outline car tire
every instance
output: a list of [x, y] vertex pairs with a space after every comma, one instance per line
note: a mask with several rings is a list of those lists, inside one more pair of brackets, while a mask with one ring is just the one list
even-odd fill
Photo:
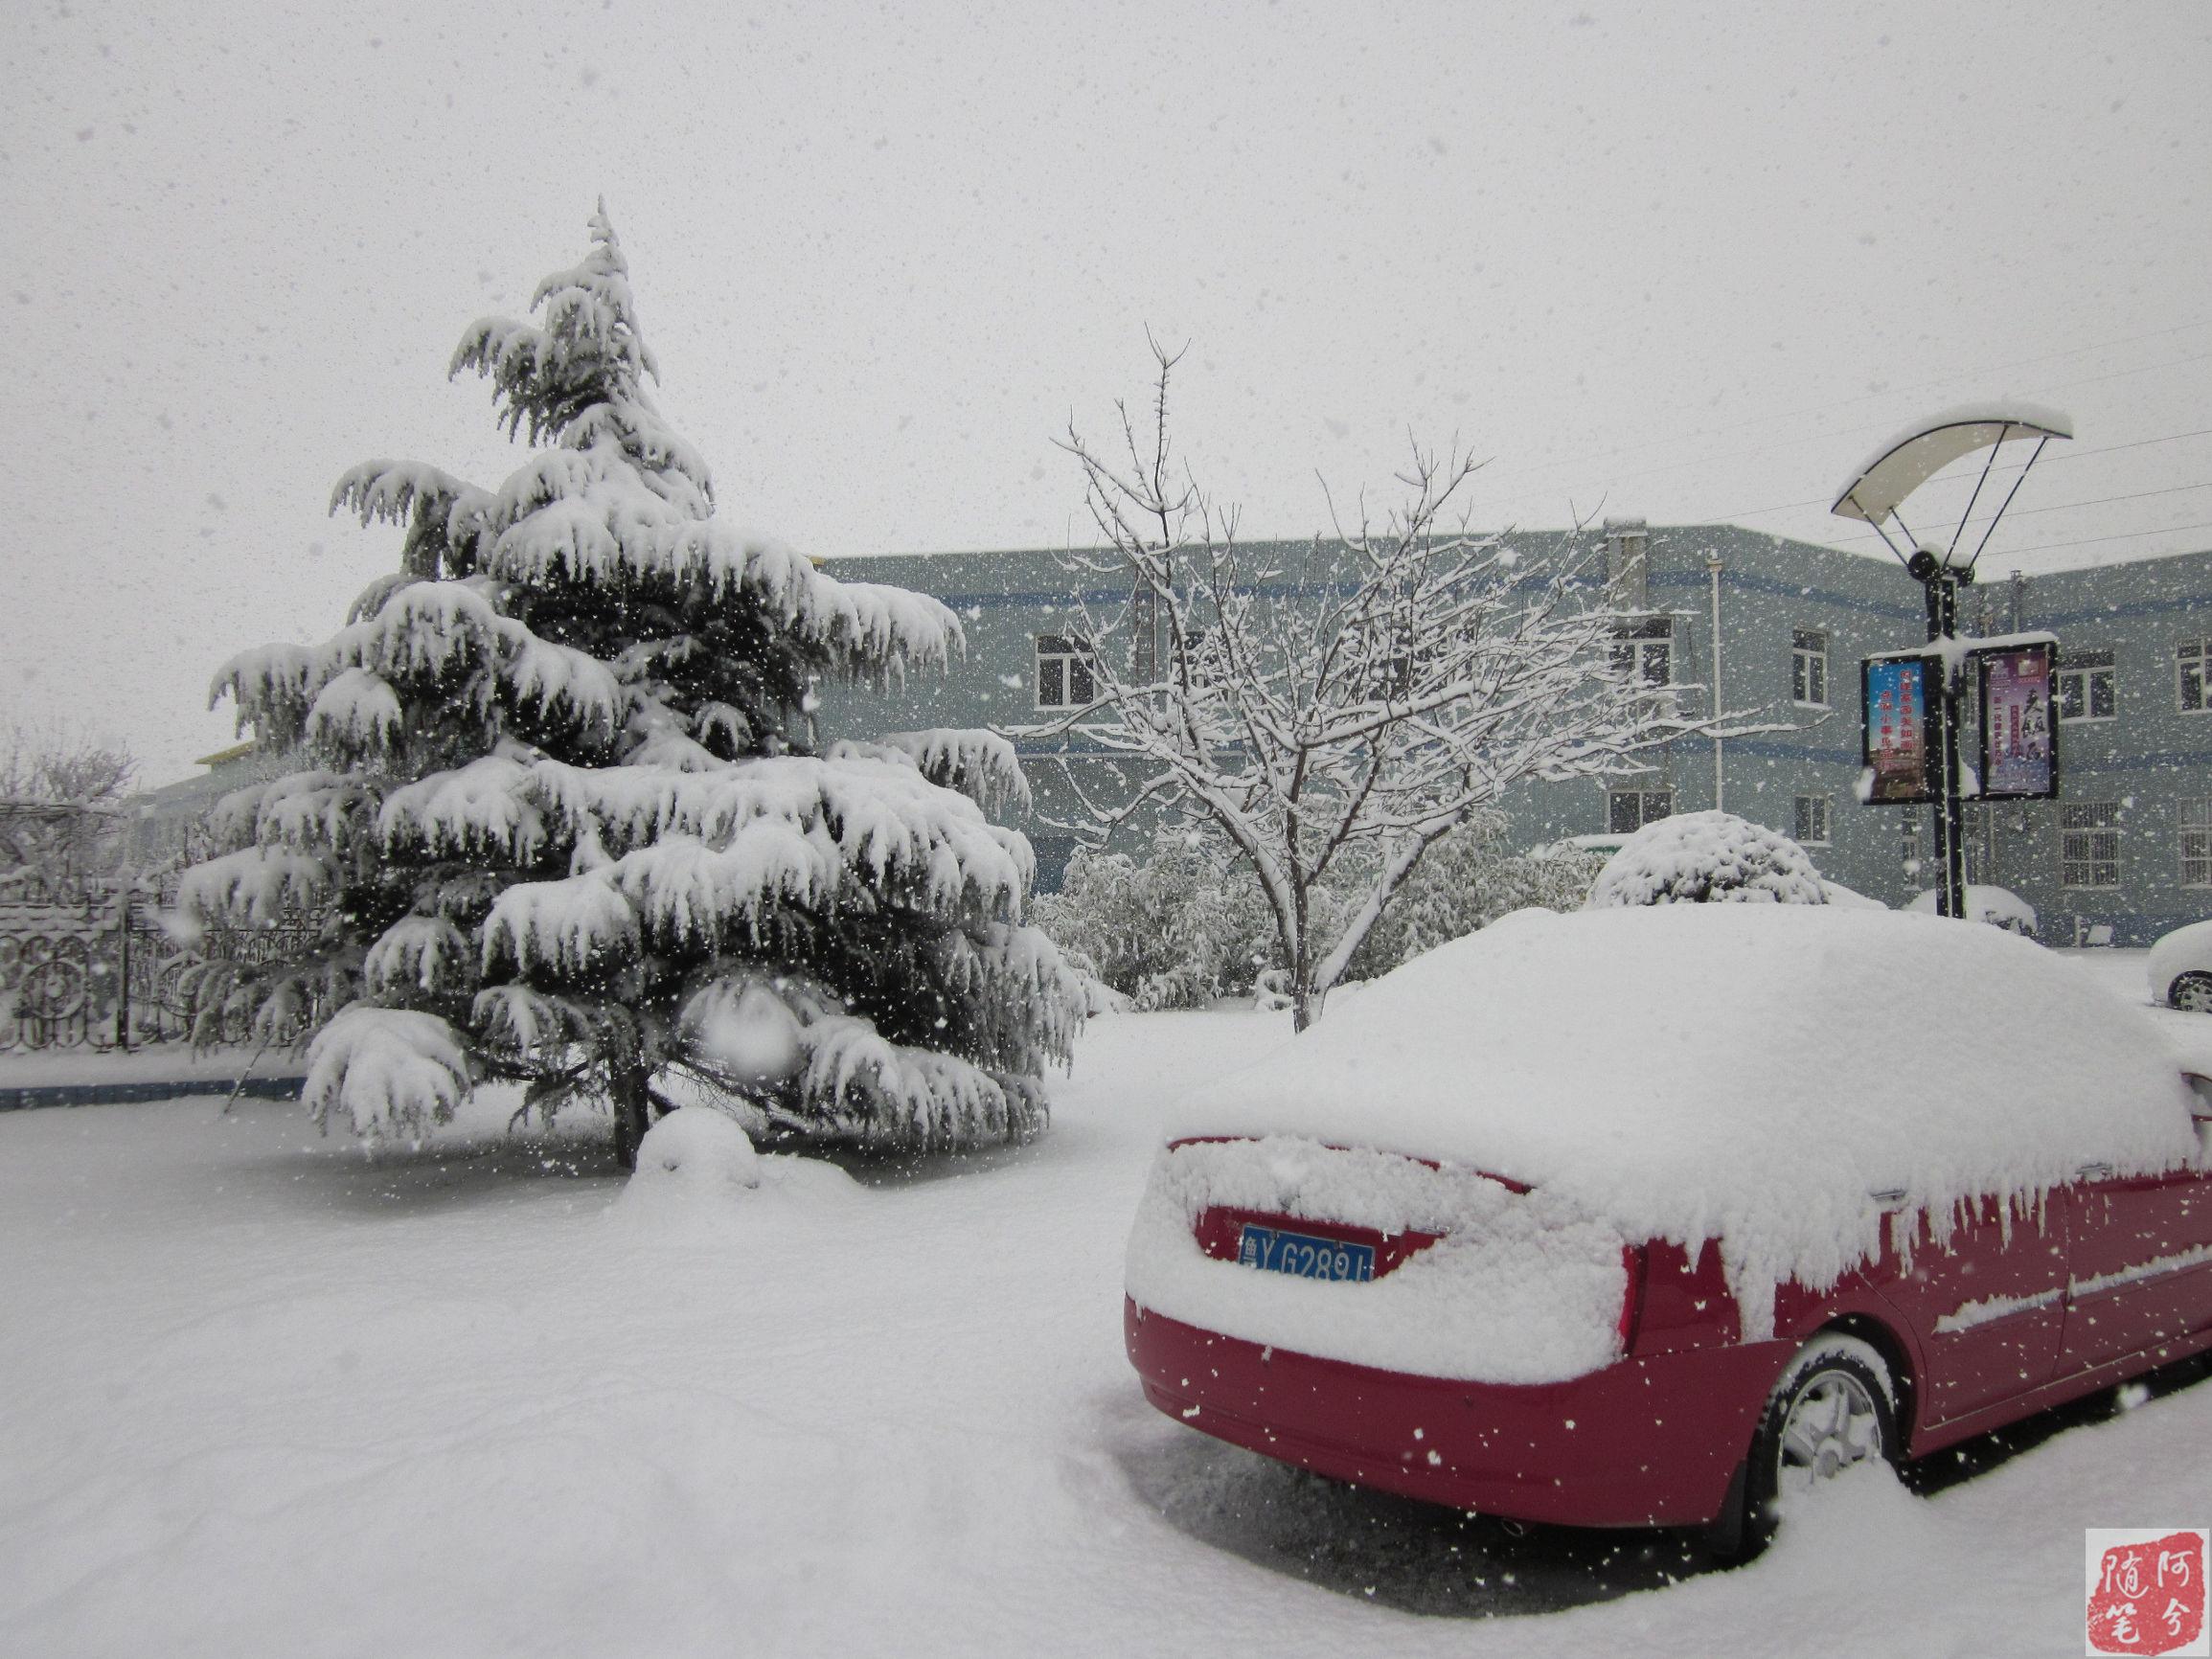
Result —
[[1745, 1463], [1730, 1489], [1730, 1503], [1708, 1534], [1709, 1546], [1727, 1558], [1747, 1559], [1761, 1552], [1773, 1538], [1789, 1497], [1849, 1467], [1878, 1459], [1896, 1464], [1900, 1448], [1896, 1382], [1881, 1352], [1862, 1339], [1838, 1331], [1823, 1331], [1808, 1341], [1785, 1369], [1766, 1405]]
[[2212, 1012], [2212, 973], [2192, 971], [2178, 975], [2168, 988], [2167, 1002], [2175, 1009], [2188, 1011]]

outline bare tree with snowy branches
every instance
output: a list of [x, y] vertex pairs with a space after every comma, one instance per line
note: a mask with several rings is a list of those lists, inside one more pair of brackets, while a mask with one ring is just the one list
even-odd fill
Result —
[[126, 747], [94, 736], [80, 726], [58, 722], [41, 726], [18, 722], [0, 737], [0, 800], [53, 803], [95, 807], [114, 806], [127, 793], [138, 771], [138, 761]]
[[[1088, 587], [1111, 583], [1131, 597], [1118, 616], [1085, 615], [1094, 700], [1037, 732], [1074, 732], [1123, 761], [1140, 782], [1128, 800], [1089, 805], [1095, 829], [1158, 810], [1207, 819], [1230, 840], [1262, 887], [1273, 917], [1298, 1030], [1304, 1030], [1427, 850], [1522, 782], [1634, 770], [1671, 739], [1717, 730], [1718, 721], [1682, 716], [1673, 687], [1659, 693], [1612, 661], [1616, 630], [1629, 619], [1574, 577], [1567, 546], [1549, 556], [1518, 557], [1499, 536], [1472, 534], [1455, 504], [1478, 462], [1414, 446], [1399, 503], [1378, 522], [1365, 510], [1295, 572], [1256, 561], [1238, 544], [1236, 511], [1217, 508], [1173, 451], [1167, 399], [1177, 358], [1152, 342], [1157, 369], [1148, 435], [1122, 404], [1120, 451], [1108, 458], [1071, 427], [1063, 445], [1081, 465], [1102, 546], [1068, 556]], [[1356, 897], [1340, 931], [1318, 938], [1313, 900], [1323, 882]], [[1118, 631], [1130, 648], [1108, 648]]]

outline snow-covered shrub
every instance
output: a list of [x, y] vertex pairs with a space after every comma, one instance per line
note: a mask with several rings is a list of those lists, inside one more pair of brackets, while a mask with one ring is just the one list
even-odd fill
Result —
[[[1075, 961], [1139, 1010], [1200, 1008], [1220, 997], [1255, 994], [1264, 1010], [1291, 1007], [1287, 966], [1264, 892], [1220, 838], [1200, 828], [1161, 831], [1145, 858], [1083, 848], [1071, 858], [1062, 891], [1035, 900], [1032, 919]], [[1570, 848], [1537, 855], [1502, 853], [1484, 825], [1447, 837], [1434, 847], [1378, 919], [1343, 977], [1352, 981], [1377, 977], [1428, 949], [1528, 906], [1562, 911], [1580, 908], [1603, 859]], [[1364, 898], [1362, 873], [1355, 863], [1344, 885], [1310, 889], [1308, 926], [1312, 939], [1333, 946]]]
[[1828, 902], [1820, 876], [1802, 848], [1784, 835], [1722, 810], [1674, 815], [1647, 825], [1628, 840], [1603, 869], [1589, 892], [1588, 909], [1691, 902], [1743, 902], [1821, 904]]
[[538, 285], [541, 325], [488, 319], [467, 330], [451, 364], [490, 379], [502, 425], [539, 448], [503, 485], [487, 489], [424, 465], [374, 460], [339, 480], [331, 509], [404, 526], [399, 567], [358, 597], [346, 627], [318, 646], [271, 645], [233, 658], [215, 682], [272, 752], [300, 744], [304, 768], [226, 797], [210, 821], [218, 853], [185, 875], [180, 907], [200, 924], [270, 929], [270, 960], [228, 967], [205, 1021], [252, 1020], [265, 1035], [293, 1037], [337, 1009], [311, 1053], [310, 1104], [369, 1133], [416, 1131], [488, 1079], [525, 1082], [524, 1109], [550, 1114], [574, 1099], [611, 1104], [623, 1158], [690, 1082], [713, 1089], [764, 1138], [939, 1147], [1033, 1134], [1043, 1123], [1042, 1066], [1064, 1056], [1083, 1013], [1073, 974], [1023, 916], [1035, 868], [1028, 841], [985, 815], [1027, 791], [1010, 743], [985, 733], [920, 732], [815, 751], [810, 716], [817, 683], [831, 677], [884, 684], [944, 666], [963, 643], [958, 620], [937, 600], [891, 587], [836, 581], [781, 540], [718, 515], [706, 464], [656, 409], [644, 384], [658, 370], [638, 328], [627, 264], [602, 212], [585, 261]]
[[660, 1186], [710, 1199], [758, 1188], [761, 1180], [761, 1160], [744, 1128], [727, 1114], [708, 1105], [686, 1105], [660, 1118], [640, 1142], [634, 1184], [642, 1188]]
[[[2039, 918], [2034, 908], [2011, 890], [1996, 885], [1969, 884], [1966, 890], [1966, 917], [2032, 939], [2038, 937]], [[1904, 907], [1908, 910], [1932, 915], [1939, 911], [1939, 896], [1933, 889], [1918, 895]]]
[[1070, 860], [1061, 891], [1034, 900], [1033, 921], [1107, 988], [1142, 1010], [1203, 1007], [1219, 996], [1249, 991], [1256, 973], [1275, 960], [1274, 930], [1261, 893], [1211, 838], [1196, 830], [1168, 830], [1157, 836], [1148, 857], [1141, 861], [1125, 853], [1080, 848]]
[[1498, 848], [1494, 830], [1478, 823], [1454, 833], [1433, 847], [1382, 913], [1354, 962], [1349, 978], [1377, 978], [1435, 946], [1471, 933], [1519, 909], [1539, 908], [1562, 912], [1581, 909], [1606, 861], [1601, 854], [1565, 846], [1535, 853], [1509, 853]]

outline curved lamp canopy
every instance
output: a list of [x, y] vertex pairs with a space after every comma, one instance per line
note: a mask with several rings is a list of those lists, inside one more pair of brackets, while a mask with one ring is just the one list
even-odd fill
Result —
[[2013, 438], [2069, 439], [2074, 435], [2070, 417], [2055, 409], [2014, 399], [1957, 406], [1913, 425], [1882, 444], [1854, 474], [1830, 510], [1834, 514], [1856, 518], [1877, 526], [1931, 476], [1960, 458]]

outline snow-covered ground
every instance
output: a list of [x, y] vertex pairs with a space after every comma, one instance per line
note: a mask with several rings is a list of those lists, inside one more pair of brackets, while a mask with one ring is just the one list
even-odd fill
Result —
[[[1971, 1476], [1917, 1496], [1882, 1471], [1838, 1483], [1752, 1567], [1714, 1573], [1678, 1538], [1512, 1531], [1313, 1480], [1207, 1439], [1146, 1407], [1119, 1349], [1121, 1253], [1165, 1102], [1285, 1039], [1283, 1016], [1220, 1012], [1110, 1016], [1091, 1026], [1047, 1137], [1030, 1149], [914, 1170], [783, 1169], [714, 1223], [627, 1201], [594, 1141], [510, 1139], [489, 1107], [419, 1150], [369, 1160], [350, 1140], [318, 1140], [295, 1105], [202, 1100], [0, 1114], [0, 1652], [33, 1654], [1238, 1653], [1976, 1654], [2073, 1651], [2080, 1616], [2083, 1527], [2201, 1524], [2212, 1505], [2212, 1387], [2183, 1387], [2109, 1420], [2092, 1409], [1970, 1454]], [[2101, 953], [2092, 969], [2140, 999], [2140, 953]]]

